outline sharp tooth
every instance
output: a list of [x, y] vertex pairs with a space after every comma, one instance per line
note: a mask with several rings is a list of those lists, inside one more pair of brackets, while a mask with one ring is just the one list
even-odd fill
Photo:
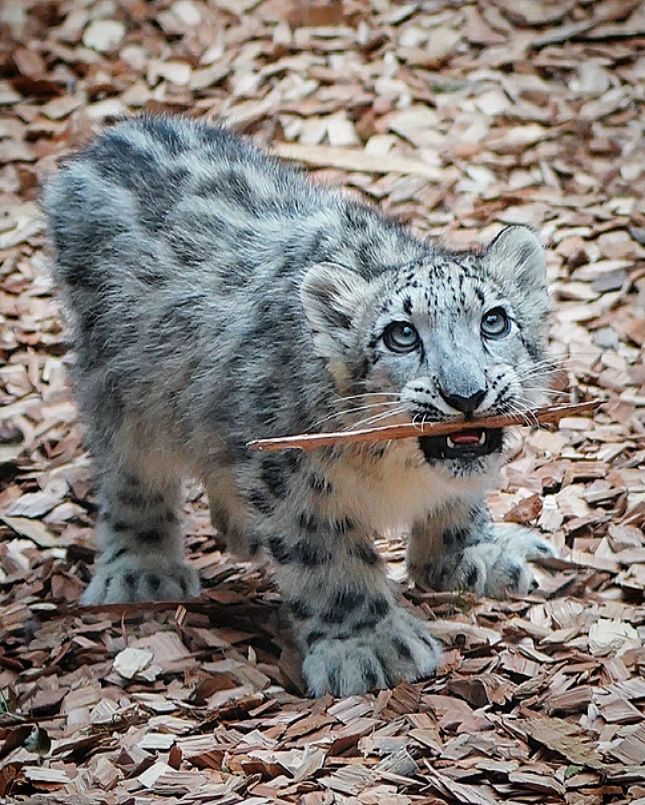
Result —
[[448, 434], [447, 436], [447, 445], [452, 448], [456, 447], [454, 442]]
[[484, 445], [486, 440], [486, 432], [484, 431], [482, 431], [479, 438], [479, 445]]

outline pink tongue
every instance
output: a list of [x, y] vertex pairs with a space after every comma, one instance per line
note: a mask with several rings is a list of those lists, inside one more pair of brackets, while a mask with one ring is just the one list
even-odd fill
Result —
[[461, 432], [452, 433], [451, 436], [452, 441], [457, 444], [471, 444], [479, 442], [479, 433], [463, 431]]

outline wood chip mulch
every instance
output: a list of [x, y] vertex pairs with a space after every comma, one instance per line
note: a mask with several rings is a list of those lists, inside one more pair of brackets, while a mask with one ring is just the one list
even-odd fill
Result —
[[[42, 803], [380, 803], [645, 803], [644, 545], [645, 255], [643, 98], [645, 15], [639, 0], [481, 0], [474, 2], [367, 0], [82, 0], [23, 0], [0, 5], [0, 644], [0, 801]], [[485, 241], [505, 222], [532, 222], [549, 246], [549, 274], [554, 301], [551, 348], [562, 360], [557, 401], [604, 400], [594, 419], [568, 418], [558, 431], [526, 432], [490, 501], [494, 517], [539, 528], [562, 550], [562, 557], [540, 572], [540, 593], [503, 602], [408, 590], [403, 579], [403, 542], [394, 538], [380, 545], [407, 599], [446, 645], [444, 664], [435, 679], [343, 700], [305, 698], [276, 591], [267, 570], [231, 561], [211, 529], [199, 487], [188, 488], [188, 548], [206, 583], [204, 598], [196, 602], [80, 610], [77, 599], [92, 566], [94, 505], [89, 467], [65, 378], [67, 340], [54, 302], [37, 200], [39, 183], [60, 156], [80, 145], [102, 122], [143, 109], [226, 119], [324, 180], [379, 205], [415, 230], [460, 246]]]

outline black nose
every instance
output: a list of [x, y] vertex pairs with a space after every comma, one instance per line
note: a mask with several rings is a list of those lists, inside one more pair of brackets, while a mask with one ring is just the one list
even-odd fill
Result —
[[481, 389], [477, 391], [469, 396], [464, 396], [456, 394], [448, 394], [440, 389], [440, 393], [443, 399], [451, 406], [467, 415], [472, 415], [482, 402], [486, 394], [486, 389]]

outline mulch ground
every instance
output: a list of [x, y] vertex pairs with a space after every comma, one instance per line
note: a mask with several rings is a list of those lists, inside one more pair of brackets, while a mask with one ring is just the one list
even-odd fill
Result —
[[[39, 803], [380, 803], [645, 803], [644, 659], [645, 514], [644, 441], [645, 239], [642, 108], [645, 15], [639, 0], [482, 0], [475, 2], [188, 0], [20, 0], [0, 7], [0, 280], [0, 800]], [[89, 576], [94, 554], [92, 480], [65, 377], [68, 344], [53, 296], [37, 193], [42, 177], [104, 122], [142, 109], [226, 119], [329, 184], [341, 186], [416, 229], [457, 246], [486, 242], [502, 224], [523, 220], [537, 227], [549, 248], [549, 275], [553, 294], [552, 349], [562, 360], [557, 380], [561, 400], [604, 400], [594, 420], [568, 418], [559, 430], [518, 434], [516, 448], [491, 503], [495, 518], [540, 528], [562, 551], [562, 558], [541, 569], [539, 593], [502, 602], [408, 589], [403, 576], [403, 542], [393, 538], [380, 546], [406, 599], [447, 646], [437, 678], [343, 700], [306, 698], [270, 571], [230, 560], [211, 528], [199, 487], [189, 487], [187, 507], [188, 548], [206, 583], [199, 602], [82, 610], [77, 599]]]

